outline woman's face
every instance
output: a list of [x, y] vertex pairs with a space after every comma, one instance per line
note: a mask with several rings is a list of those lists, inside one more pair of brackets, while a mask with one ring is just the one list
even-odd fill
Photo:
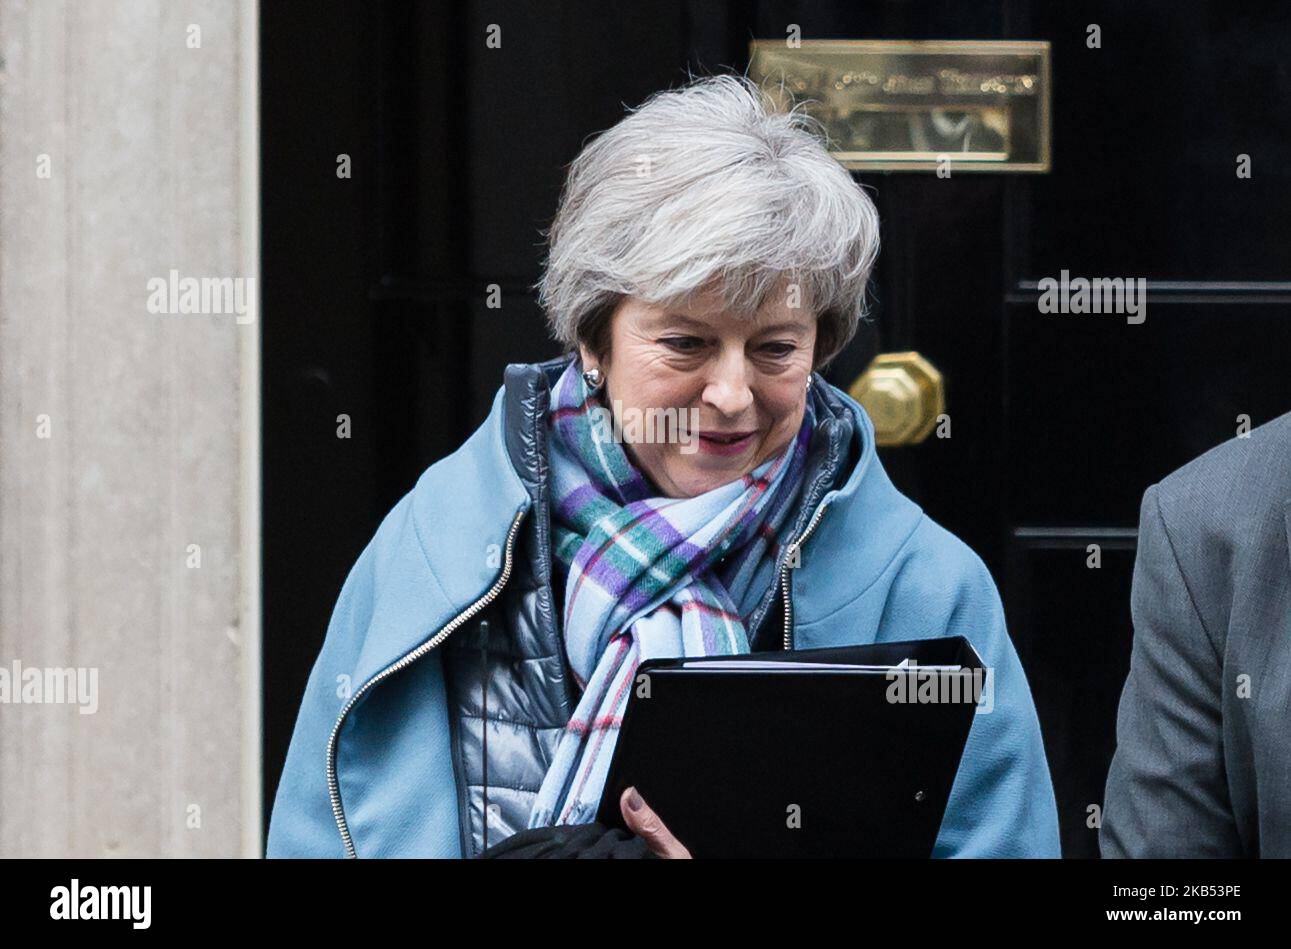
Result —
[[[627, 296], [611, 316], [608, 353], [599, 359], [584, 348], [581, 353], [584, 369], [599, 367], [607, 381], [601, 395], [612, 412], [615, 426], [635, 463], [667, 497], [693, 497], [735, 480], [785, 450], [802, 423], [816, 337], [816, 315], [808, 308], [787, 306], [786, 293], [776, 293], [753, 319], [742, 319], [726, 311], [718, 293], [699, 294], [683, 307], [665, 308]], [[680, 424], [660, 425], [673, 418]]]

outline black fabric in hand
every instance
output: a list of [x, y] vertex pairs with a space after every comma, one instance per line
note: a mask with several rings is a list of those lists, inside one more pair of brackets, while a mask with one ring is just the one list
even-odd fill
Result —
[[607, 827], [598, 823], [526, 829], [479, 854], [480, 859], [506, 858], [523, 859], [658, 859], [647, 848], [644, 839], [620, 829]]

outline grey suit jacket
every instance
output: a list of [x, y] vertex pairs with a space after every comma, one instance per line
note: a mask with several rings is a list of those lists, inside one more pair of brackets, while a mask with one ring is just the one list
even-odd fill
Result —
[[1152, 487], [1144, 494], [1131, 606], [1135, 632], [1130, 670], [1118, 711], [1118, 742], [1108, 778], [1100, 836], [1103, 856], [1182, 857], [1291, 856], [1291, 417], [1290, 413], [1215, 448]]

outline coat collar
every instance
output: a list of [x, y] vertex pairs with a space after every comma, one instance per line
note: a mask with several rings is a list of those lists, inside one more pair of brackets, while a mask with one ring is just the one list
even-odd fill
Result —
[[[549, 468], [546, 450], [547, 420], [551, 389], [574, 358], [567, 355], [541, 363], [508, 365], [504, 377], [504, 439], [510, 461], [534, 504], [537, 541], [531, 549], [536, 576], [550, 583], [551, 555], [549, 509]], [[803, 486], [795, 512], [787, 519], [782, 544], [801, 535], [822, 503], [836, 490], [858, 482], [873, 453], [873, 433], [868, 418], [817, 373], [811, 388], [816, 421], [803, 476]], [[777, 592], [773, 581], [749, 618], [749, 634], [756, 647], [778, 648], [761, 628]]]
[[[546, 416], [552, 385], [568, 364], [569, 356], [540, 363], [508, 365], [488, 418], [455, 453], [426, 469], [409, 497], [390, 514], [373, 543], [373, 583], [405, 591], [398, 597], [379, 597], [381, 603], [400, 603], [390, 616], [374, 614], [352, 679], [360, 684], [417, 647], [486, 592], [499, 576], [498, 554], [517, 513], [533, 519], [536, 577], [550, 576], [547, 506]], [[874, 452], [872, 424], [859, 405], [817, 375], [813, 378], [818, 424], [809, 455], [803, 498], [791, 522], [791, 536], [799, 536], [822, 504], [856, 510], [843, 516], [826, 514], [804, 557], [804, 574], [815, 571], [810, 552], [824, 536], [843, 532], [846, 544], [868, 535], [871, 545], [882, 546], [885, 535], [877, 519], [895, 498], [912, 508], [883, 477]], [[812, 612], [830, 609], [836, 584], [813, 584]], [[760, 623], [774, 599], [773, 588], [752, 618]], [[869, 563], [853, 562], [859, 582]]]

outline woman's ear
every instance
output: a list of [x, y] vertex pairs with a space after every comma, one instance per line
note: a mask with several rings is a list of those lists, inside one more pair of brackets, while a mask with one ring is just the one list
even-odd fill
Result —
[[578, 349], [580, 361], [583, 371], [598, 369], [603, 378], [607, 378], [610, 373], [609, 352], [596, 353], [585, 344], [580, 343]]

